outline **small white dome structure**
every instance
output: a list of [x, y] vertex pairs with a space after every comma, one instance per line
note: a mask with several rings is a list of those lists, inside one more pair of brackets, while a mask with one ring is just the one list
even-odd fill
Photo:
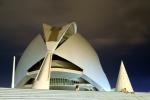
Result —
[[44, 24], [43, 25], [44, 31], [44, 35], [37, 35], [31, 42], [24, 52], [17, 66], [15, 74], [15, 87], [18, 88], [32, 88], [47, 89], [45, 88], [52, 89], [66, 89], [71, 90], [78, 86], [82, 90], [93, 90], [106, 91], [110, 91], [110, 85], [106, 76], [101, 66], [98, 56], [95, 51], [92, 47], [81, 35], [77, 33], [77, 27], [75, 23], [74, 22], [59, 28], [58, 27], [54, 27]]

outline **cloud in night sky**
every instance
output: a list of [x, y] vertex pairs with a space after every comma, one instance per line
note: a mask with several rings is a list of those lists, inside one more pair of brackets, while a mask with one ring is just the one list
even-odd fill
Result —
[[[115, 83], [120, 62], [122, 58], [125, 62], [126, 66], [128, 69], [131, 80], [134, 84], [136, 90], [141, 91], [146, 91], [150, 90], [150, 86], [147, 85], [150, 84], [150, 73], [146, 70], [150, 70], [149, 66], [150, 66], [149, 58], [150, 56], [150, 20], [149, 22], [150, 14], [150, 0], [0, 0], [0, 47], [1, 45], [0, 54], [1, 58], [0, 59], [0, 80], [4, 80], [4, 76], [8, 78], [8, 82], [0, 83], [0, 85], [4, 86], [8, 86], [10, 81], [11, 73], [12, 56], [15, 55], [19, 58], [23, 52], [26, 47], [30, 42], [37, 34], [42, 33], [42, 23], [46, 23], [52, 25], [60, 26], [68, 23], [74, 21], [77, 23], [78, 28], [78, 32], [82, 34], [94, 47], [98, 53], [100, 57], [101, 62], [108, 78], [113, 88]], [[139, 74], [141, 72], [141, 77], [145, 77], [141, 80], [145, 80], [149, 83], [145, 83], [148, 88], [138, 88], [139, 87], [136, 83], [141, 79]], [[7, 75], [2, 71], [4, 70], [10, 74]], [[110, 72], [112, 68], [116, 72]], [[141, 65], [143, 69], [140, 72]], [[135, 73], [135, 67], [137, 71]]]

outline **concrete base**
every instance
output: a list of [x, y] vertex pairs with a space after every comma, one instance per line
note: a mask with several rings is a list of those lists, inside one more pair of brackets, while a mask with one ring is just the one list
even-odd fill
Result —
[[36, 89], [48, 89], [49, 91], [49, 81], [35, 81], [33, 87], [31, 88]]
[[134, 93], [130, 93], [114, 92], [106, 92], [90, 91], [73, 91], [57, 90], [48, 90], [32, 89], [18, 89], [4, 88], [0, 88], [0, 100], [150, 100], [150, 93], [142, 92], [144, 93], [138, 92]]

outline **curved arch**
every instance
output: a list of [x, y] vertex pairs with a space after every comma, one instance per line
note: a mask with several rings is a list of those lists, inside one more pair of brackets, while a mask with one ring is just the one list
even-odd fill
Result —
[[74, 34], [76, 34], [77, 30], [77, 26], [75, 22], [73, 22], [71, 23], [66, 25], [62, 27], [62, 28], [59, 32], [58, 37], [57, 41], [58, 39], [59, 44], [61, 44]]

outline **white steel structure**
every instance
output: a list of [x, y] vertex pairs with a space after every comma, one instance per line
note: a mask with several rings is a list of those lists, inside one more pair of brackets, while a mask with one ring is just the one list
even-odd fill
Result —
[[35, 37], [26, 49], [21, 57], [16, 69], [15, 76], [15, 87], [18, 88], [24, 88], [45, 89], [56, 89], [54, 90], [60, 89], [67, 90], [67, 89], [71, 90], [78, 86], [80, 87], [80, 90], [93, 90], [106, 91], [110, 91], [110, 86], [106, 76], [102, 68], [98, 57], [95, 51], [88, 42], [81, 35], [77, 33], [77, 27], [75, 23], [74, 22], [61, 27], [54, 27], [44, 24], [43, 25], [44, 30], [44, 34], [43, 36], [39, 34], [39, 35]]

